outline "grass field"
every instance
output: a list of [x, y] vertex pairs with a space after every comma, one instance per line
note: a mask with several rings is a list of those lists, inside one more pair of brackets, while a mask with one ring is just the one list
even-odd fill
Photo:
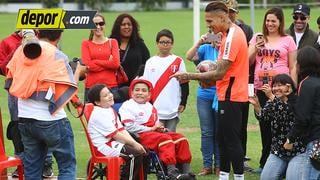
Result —
[[[193, 45], [192, 20], [192, 11], [160, 11], [158, 12], [133, 12], [131, 13], [138, 21], [140, 25], [140, 31], [152, 55], [156, 54], [155, 37], [156, 33], [162, 29], [167, 28], [173, 31], [175, 37], [175, 43], [172, 52], [184, 58], [186, 51]], [[178, 131], [186, 135], [190, 142], [193, 158], [192, 165], [193, 171], [197, 173], [202, 167], [202, 162], [200, 148], [200, 135], [199, 122], [196, 110], [196, 102], [195, 98], [197, 82], [191, 82], [190, 94], [186, 111], [182, 115]], [[71, 121], [75, 137], [75, 141], [77, 160], [77, 177], [86, 177], [86, 166], [89, 156], [89, 151], [85, 136], [82, 130], [79, 120], [69, 116]], [[61, 45], [62, 49], [70, 58], [81, 55], [80, 50], [81, 41], [88, 38], [89, 34], [89, 30], [66, 30], [63, 34]], [[257, 123], [251, 111], [250, 116], [248, 130], [248, 143], [247, 154], [252, 159], [249, 163], [251, 167], [257, 168], [261, 149], [260, 138], [260, 134], [258, 130]], [[15, 30], [16, 14], [0, 14], [0, 39], [2, 39]], [[0, 98], [3, 120], [3, 126], [6, 128], [9, 118], [7, 107], [7, 93], [0, 87]], [[106, 34], [109, 35], [113, 21], [119, 13], [114, 12], [104, 13], [106, 20]], [[255, 22], [256, 31], [260, 32], [265, 10], [263, 9], [256, 9]], [[312, 29], [316, 30], [316, 22], [317, 14], [314, 12], [320, 12], [320, 8], [313, 8], [312, 12], [310, 25]], [[240, 11], [240, 18], [249, 24], [250, 12], [246, 8]], [[284, 9], [286, 20], [286, 28], [291, 24], [291, 9]], [[5, 142], [7, 153], [13, 155], [12, 143], [6, 140]], [[202, 17], [201, 22], [201, 33], [206, 32], [205, 24], [203, 18], [203, 13], [201, 13]], [[245, 174], [246, 179], [259, 179], [259, 176], [251, 174]], [[187, 66], [188, 71], [194, 71], [194, 67], [192, 63], [185, 61]], [[212, 179], [218, 179], [214, 176], [198, 177], [199, 180]], [[0, 86], [3, 87], [4, 78], [0, 77]], [[150, 179], [155, 179], [155, 175], [150, 175]], [[83, 97], [82, 91], [80, 91], [80, 97]]]

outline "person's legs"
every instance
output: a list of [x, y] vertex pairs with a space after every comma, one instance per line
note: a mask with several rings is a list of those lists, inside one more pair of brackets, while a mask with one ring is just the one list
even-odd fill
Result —
[[320, 171], [314, 168], [311, 163], [309, 156], [311, 152], [312, 148], [312, 142], [308, 143], [306, 151], [306, 152], [296, 156], [290, 161], [288, 167], [286, 175], [286, 178], [291, 180], [312, 179], [320, 179]]
[[45, 140], [48, 145], [49, 148], [52, 152], [57, 162], [59, 171], [58, 179], [64, 180], [75, 179], [76, 177], [76, 162], [74, 144], [74, 138], [72, 130], [70, 123], [68, 119], [64, 118], [65, 119], [58, 120], [55, 122], [51, 122], [50, 125], [50, 130], [43, 132], [47, 135], [46, 136]]
[[[259, 162], [260, 164], [260, 168], [263, 168], [266, 161], [269, 155], [271, 148], [271, 125], [270, 121], [267, 122], [263, 121], [259, 121], [260, 130], [261, 136], [262, 148], [262, 152], [261, 157]], [[261, 107], [264, 107], [265, 104], [268, 99], [263, 91], [259, 90], [258, 89], [257, 94]]]
[[47, 150], [47, 146], [46, 145], [41, 139], [43, 134], [39, 131], [42, 131], [38, 127], [38, 121], [32, 119], [20, 118], [19, 123], [19, 129], [24, 147], [24, 156], [23, 160], [24, 168], [24, 177], [26, 180], [37, 179], [41, 179], [42, 177], [42, 170]]
[[166, 128], [170, 131], [172, 132], [176, 132], [176, 128], [179, 121], [179, 117], [176, 117], [172, 119], [164, 120], [160, 119], [160, 123], [161, 122], [163, 123], [165, 128]]
[[309, 160], [308, 153], [304, 153], [299, 155], [298, 155], [292, 158], [289, 162], [286, 173], [286, 179], [295, 180], [308, 179], [306, 174], [308, 174], [307, 171], [309, 171], [308, 165]]
[[43, 170], [43, 177], [52, 177], [53, 175], [53, 171], [52, 166], [53, 162], [52, 157], [52, 153], [50, 149], [49, 148], [45, 159]]
[[132, 179], [136, 180], [140, 179], [140, 168], [142, 167], [143, 161], [143, 155], [138, 153], [137, 151], [129, 146], [125, 145], [122, 149], [121, 152], [122, 156], [126, 161], [126, 163], [123, 170], [121, 174], [121, 179], [124, 180], [129, 180], [130, 178], [131, 175], [132, 177]]
[[[197, 97], [197, 109], [200, 122], [201, 136], [201, 149], [203, 160], [203, 165], [204, 169], [208, 169], [210, 175], [212, 172], [213, 159], [214, 145], [215, 140], [214, 137], [214, 131], [215, 125], [214, 127], [215, 120], [214, 116], [215, 114], [214, 110], [212, 108], [212, 100], [208, 100]], [[206, 172], [202, 172], [201, 176], [202, 175], [205, 175]]]
[[260, 177], [261, 180], [280, 180], [284, 177], [287, 167], [289, 161], [284, 160], [273, 154], [269, 154], [269, 156], [264, 167]]
[[239, 175], [243, 174], [243, 165], [244, 155], [241, 143], [241, 136], [242, 114], [242, 110], [245, 103], [232, 102], [228, 101], [219, 101], [219, 106], [218, 129], [218, 137], [219, 141], [218, 142], [220, 149], [220, 159], [221, 171], [226, 172], [230, 172], [230, 164], [232, 164], [233, 169], [234, 173]]

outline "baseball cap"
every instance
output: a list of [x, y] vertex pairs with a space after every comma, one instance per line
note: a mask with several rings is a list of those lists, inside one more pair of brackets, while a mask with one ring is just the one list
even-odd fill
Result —
[[225, 0], [226, 6], [227, 6], [229, 10], [231, 10], [235, 12], [238, 12], [239, 11], [238, 6], [238, 2], [235, 0]]
[[310, 14], [310, 8], [307, 4], [301, 3], [300, 3], [296, 5], [293, 10], [293, 14], [298, 13], [300, 13], [306, 16], [309, 16]]

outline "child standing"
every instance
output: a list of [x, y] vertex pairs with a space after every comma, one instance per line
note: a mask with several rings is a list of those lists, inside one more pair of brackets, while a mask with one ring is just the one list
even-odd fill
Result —
[[[89, 91], [88, 96], [89, 102], [93, 103], [94, 105], [88, 124], [88, 131], [93, 144], [98, 154], [104, 156], [108, 156], [113, 157], [120, 156], [127, 160], [127, 162], [121, 175], [121, 179], [129, 179], [132, 175], [134, 179], [139, 179], [139, 172], [141, 167], [143, 155], [146, 154], [144, 147], [133, 139], [130, 135], [124, 128], [120, 122], [117, 114], [111, 106], [114, 104], [113, 95], [105, 85], [101, 84], [94, 85]], [[133, 155], [134, 161], [134, 165], [133, 174], [130, 170], [132, 159], [129, 155]]]
[[283, 74], [279, 74], [274, 77], [272, 81], [272, 93], [270, 87], [267, 83], [262, 86], [262, 91], [264, 91], [266, 95], [269, 99], [266, 104], [262, 109], [258, 99], [256, 96], [249, 98], [249, 102], [254, 106], [254, 110], [258, 120], [261, 121], [267, 121], [271, 122], [271, 138], [272, 136], [271, 150], [261, 174], [261, 180], [271, 180], [282, 179], [286, 173], [287, 167], [293, 157], [305, 151], [303, 143], [301, 139], [299, 139], [294, 143], [294, 147], [292, 150], [288, 150], [284, 149], [283, 145], [285, 144], [287, 135], [290, 131], [294, 123], [295, 117], [294, 119], [293, 107], [296, 98], [294, 87], [294, 83], [290, 76]]
[[171, 30], [164, 29], [157, 33], [156, 40], [159, 51], [158, 54], [150, 58], [146, 63], [144, 73], [144, 77], [151, 82], [154, 88], [153, 96], [151, 100], [158, 111], [159, 119], [163, 123], [165, 128], [169, 129], [170, 131], [174, 132], [176, 131], [176, 127], [179, 121], [179, 113], [182, 113], [185, 109], [186, 104], [189, 93], [189, 88], [188, 81], [183, 82], [179, 82], [176, 78], [171, 78], [169, 77], [177, 72], [186, 72], [185, 64], [181, 58], [171, 53], [171, 48], [173, 47], [174, 39]]
[[[190, 171], [191, 154], [188, 142], [184, 135], [173, 132], [165, 132], [162, 122], [159, 122], [156, 108], [149, 102], [152, 92], [152, 83], [144, 79], [136, 79], [132, 81], [129, 90], [131, 99], [123, 103], [119, 111], [122, 121], [125, 125], [127, 130], [131, 133], [139, 134], [141, 144], [158, 153], [161, 161], [166, 165], [169, 177], [175, 179], [186, 179], [191, 180], [195, 178], [193, 174]], [[182, 173], [175, 167], [178, 162], [182, 167]]]

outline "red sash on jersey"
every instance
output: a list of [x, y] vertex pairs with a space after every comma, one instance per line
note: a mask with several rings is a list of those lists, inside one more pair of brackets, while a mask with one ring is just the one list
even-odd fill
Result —
[[[158, 81], [156, 83], [154, 87], [153, 92], [151, 99], [151, 103], [152, 101], [154, 103], [161, 92], [166, 85], [169, 81], [170, 80], [170, 76], [176, 73], [179, 69], [182, 59], [179, 57], [177, 57], [168, 67], [165, 71], [160, 77]], [[175, 69], [176, 68], [178, 69]]]
[[153, 127], [154, 126], [156, 121], [158, 120], [158, 116], [157, 111], [155, 107], [153, 107], [152, 110], [152, 112], [147, 122], [142, 125], [149, 127]]

